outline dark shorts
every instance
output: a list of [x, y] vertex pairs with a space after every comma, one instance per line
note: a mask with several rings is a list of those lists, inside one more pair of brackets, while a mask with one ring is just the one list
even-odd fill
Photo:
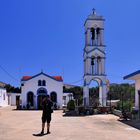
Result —
[[43, 115], [42, 118], [42, 123], [46, 123], [44, 122], [50, 123], [51, 121], [51, 114], [46, 114], [48, 115]]

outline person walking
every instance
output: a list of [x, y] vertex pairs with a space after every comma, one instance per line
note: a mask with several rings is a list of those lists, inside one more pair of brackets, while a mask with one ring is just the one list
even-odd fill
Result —
[[44, 132], [45, 124], [47, 121], [47, 134], [50, 134], [50, 129], [51, 115], [53, 112], [53, 108], [52, 110], [53, 105], [52, 100], [51, 102], [50, 98], [48, 94], [43, 100], [42, 105], [43, 112], [42, 113], [42, 129], [41, 133], [43, 136]]

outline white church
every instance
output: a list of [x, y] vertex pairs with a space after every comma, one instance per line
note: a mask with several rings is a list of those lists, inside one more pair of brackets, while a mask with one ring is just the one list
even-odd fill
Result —
[[50, 95], [50, 97], [54, 104], [56, 104], [58, 108], [62, 108], [63, 100], [62, 102], [63, 92], [63, 80], [61, 76], [50, 76], [42, 72], [38, 74], [33, 76], [23, 76], [21, 80], [21, 98], [20, 96], [22, 108], [26, 108], [28, 103], [32, 109], [41, 109], [42, 107], [42, 102], [43, 98], [47, 95]]

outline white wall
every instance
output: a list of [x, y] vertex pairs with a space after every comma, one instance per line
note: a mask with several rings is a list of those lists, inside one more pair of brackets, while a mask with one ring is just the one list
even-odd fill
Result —
[[140, 90], [140, 79], [137, 79], [135, 83], [135, 106], [138, 110], [139, 106], [139, 99], [138, 90]]
[[6, 90], [7, 89], [1, 88], [0, 89], [0, 106], [8, 106], [8, 96]]
[[[63, 106], [67, 106], [67, 103], [70, 101], [68, 100], [73, 100], [74, 98], [73, 97], [73, 93], [63, 93]], [[70, 96], [71, 94], [71, 98]]]
[[9, 93], [10, 97], [10, 105], [12, 106], [16, 106], [16, 96], [20, 96], [20, 100], [21, 98], [21, 94], [19, 93]]
[[[24, 86], [22, 86], [21, 97], [22, 102], [22, 106], [26, 106], [27, 104], [27, 93], [31, 91], [32, 92], [34, 93], [34, 106], [37, 110], [37, 90], [42, 87], [46, 89], [47, 89], [48, 94], [50, 95], [51, 92], [56, 92], [57, 94], [57, 105], [61, 107], [59, 108], [62, 108], [62, 104], [63, 88], [63, 82], [61, 81], [57, 81], [53, 79], [42, 74], [40, 75], [38, 75], [38, 76], [31, 79], [23, 82], [24, 84]], [[45, 80], [46, 82], [46, 86], [38, 86], [38, 80]]]

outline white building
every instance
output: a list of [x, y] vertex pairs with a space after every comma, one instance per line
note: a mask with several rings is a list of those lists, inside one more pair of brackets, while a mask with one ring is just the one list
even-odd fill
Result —
[[28, 103], [32, 108], [39, 109], [41, 109], [42, 103], [43, 98], [47, 95], [50, 95], [50, 97], [53, 102], [53, 103], [57, 105], [57, 107], [62, 108], [63, 100], [62, 102], [63, 92], [63, 80], [61, 76], [50, 76], [42, 72], [38, 74], [33, 76], [23, 76], [21, 80], [21, 99], [22, 107], [26, 107]]
[[63, 107], [66, 107], [68, 103], [70, 100], [74, 100], [73, 93], [63, 93]]
[[139, 110], [140, 113], [140, 70], [137, 71], [125, 76], [124, 79], [133, 80], [135, 81], [135, 107], [138, 111]]
[[105, 61], [106, 57], [104, 39], [104, 19], [102, 16], [98, 16], [95, 11], [94, 9], [93, 12], [93, 13], [89, 15], [85, 22], [84, 27], [85, 25], [85, 45], [83, 57], [84, 61], [84, 85], [83, 92], [84, 96], [83, 101], [85, 106], [89, 106], [90, 105], [89, 98], [89, 86], [92, 80], [94, 80], [98, 83], [99, 87], [99, 102], [100, 106], [106, 106], [106, 80], [105, 65]]
[[0, 107], [7, 106], [8, 106], [8, 95], [5, 88], [1, 87], [0, 88]]
[[13, 106], [17, 106], [21, 104], [21, 93], [8, 93], [10, 100], [10, 105]]

